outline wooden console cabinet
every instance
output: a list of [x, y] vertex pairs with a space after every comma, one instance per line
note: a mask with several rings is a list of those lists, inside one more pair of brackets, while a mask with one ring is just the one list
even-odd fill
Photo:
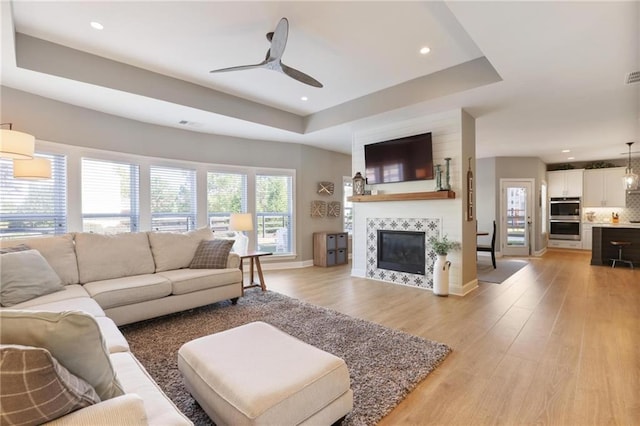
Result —
[[314, 265], [323, 267], [334, 266], [348, 263], [348, 233], [344, 232], [317, 232], [313, 234], [313, 245]]

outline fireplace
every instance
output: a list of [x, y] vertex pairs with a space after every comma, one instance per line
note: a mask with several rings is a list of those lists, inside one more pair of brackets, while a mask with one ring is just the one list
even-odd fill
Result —
[[421, 232], [382, 230], [377, 230], [377, 267], [383, 269], [422, 275], [425, 275], [425, 233]]
[[[434, 262], [437, 256], [429, 243], [422, 243], [422, 258], [415, 263], [411, 262], [414, 266], [410, 272], [392, 269], [387, 266], [379, 265], [378, 258], [379, 242], [378, 231], [399, 231], [411, 234], [423, 234], [424, 241], [428, 241], [431, 236], [438, 237], [440, 233], [440, 218], [410, 218], [386, 217], [384, 218], [367, 218], [366, 251], [366, 276], [369, 278], [404, 285], [431, 289], [432, 285]], [[416, 263], [422, 263], [422, 267], [415, 268]], [[413, 259], [414, 255], [404, 254], [408, 258]], [[421, 271], [418, 274], [413, 269]], [[383, 260], [387, 255], [383, 254]]]

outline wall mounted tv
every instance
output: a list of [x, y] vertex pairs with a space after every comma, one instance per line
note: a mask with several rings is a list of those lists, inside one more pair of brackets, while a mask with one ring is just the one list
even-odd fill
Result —
[[430, 180], [434, 178], [433, 166], [432, 137], [430, 132], [371, 144], [364, 146], [366, 175], [367, 184], [375, 184], [422, 180]]

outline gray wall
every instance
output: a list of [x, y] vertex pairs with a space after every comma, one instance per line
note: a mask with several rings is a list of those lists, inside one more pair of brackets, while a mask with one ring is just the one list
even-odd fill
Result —
[[[539, 251], [546, 247], [546, 241], [543, 237], [541, 226], [541, 211], [540, 198], [542, 181], [546, 180], [546, 166], [539, 158], [531, 157], [496, 157], [477, 160], [477, 208], [478, 228], [484, 230], [490, 230], [494, 219], [499, 225], [500, 211], [500, 179], [534, 179], [534, 201], [536, 233], [533, 237], [535, 251]], [[498, 225], [496, 241], [500, 242], [500, 226]]]
[[[341, 218], [327, 219], [311, 219], [310, 214], [311, 200], [342, 201], [342, 177], [351, 175], [351, 156], [298, 144], [253, 140], [206, 134], [144, 123], [78, 107], [1, 86], [1, 121], [14, 123], [14, 129], [35, 135], [37, 139], [71, 145], [163, 158], [218, 164], [296, 169], [296, 208], [297, 214], [296, 233], [297, 261], [312, 260], [312, 233], [319, 230], [336, 231], [342, 230]], [[318, 181], [330, 181], [335, 183], [336, 191], [332, 197], [322, 197], [315, 193]]]

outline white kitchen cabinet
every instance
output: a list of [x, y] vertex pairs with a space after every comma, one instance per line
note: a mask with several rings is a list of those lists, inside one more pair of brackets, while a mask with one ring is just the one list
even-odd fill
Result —
[[548, 242], [548, 248], [556, 248], [577, 249], [583, 249], [582, 240], [554, 240], [550, 239]]
[[622, 184], [622, 179], [625, 173], [625, 167], [618, 167], [616, 168], [611, 168], [588, 170], [584, 170], [584, 188], [583, 207], [625, 207], [626, 203], [626, 194]]
[[582, 249], [585, 250], [592, 250], [592, 229], [593, 225], [591, 224], [582, 224]]
[[551, 171], [547, 172], [548, 194], [550, 198], [561, 197], [581, 197], [583, 190], [583, 169], [578, 169], [574, 170], [569, 170]]

